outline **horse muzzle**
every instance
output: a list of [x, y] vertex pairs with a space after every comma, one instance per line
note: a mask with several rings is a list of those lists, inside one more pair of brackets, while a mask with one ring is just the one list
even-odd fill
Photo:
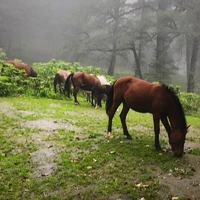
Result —
[[180, 151], [182, 152], [178, 151], [174, 151], [176, 152], [173, 152], [173, 155], [177, 157], [182, 157], [184, 153], [185, 152]]

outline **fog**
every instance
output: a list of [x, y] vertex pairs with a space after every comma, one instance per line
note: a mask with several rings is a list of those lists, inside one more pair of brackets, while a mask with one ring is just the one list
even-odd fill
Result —
[[0, 27], [1, 39], [0, 43], [1, 47], [7, 53], [7, 57], [11, 59], [16, 58], [24, 60], [28, 62], [43, 61], [47, 61], [51, 59], [56, 56], [56, 52], [62, 47], [63, 40], [62, 35], [62, 25], [63, 27], [65, 13], [66, 13], [79, 1], [73, 0], [33, 0], [35, 1], [27, 0], [0, 0]]
[[[81, 62], [81, 64], [99, 66], [109, 69], [108, 68], [111, 62], [111, 52], [109, 48], [113, 46], [113, 37], [117, 40], [118, 49], [129, 49], [126, 51], [117, 51], [117, 58], [115, 63], [117, 67], [122, 66], [127, 70], [132, 70], [135, 66], [135, 58], [130, 45], [136, 40], [137, 49], [140, 42], [137, 35], [144, 31], [149, 31], [144, 41], [143, 54], [141, 67], [144, 73], [148, 72], [149, 66], [155, 56], [155, 47], [156, 43], [154, 19], [157, 16], [152, 11], [140, 24], [141, 15], [140, 11], [129, 13], [129, 16], [125, 15], [121, 15], [118, 26], [117, 31], [114, 33], [114, 18], [107, 22], [106, 27], [103, 23], [112, 15], [105, 15], [110, 11], [108, 7], [112, 3], [117, 1], [100, 1], [110, 3], [107, 7], [106, 3], [100, 12], [101, 5], [98, 0], [8, 0], [0, 0], [0, 46], [6, 54], [9, 59], [17, 58], [29, 63], [38, 62], [46, 62], [54, 58], [72, 62]], [[175, 65], [179, 68], [179, 73], [186, 74], [186, 68], [184, 44], [180, 42], [180, 48], [176, 43], [172, 43], [170, 48], [170, 53], [174, 58]], [[123, 0], [121, 5], [130, 4], [134, 4], [140, 1], [132, 0]], [[121, 12], [131, 8], [125, 8], [123, 6], [118, 10]], [[142, 23], [146, 25], [144, 27]], [[152, 22], [152, 28], [150, 26]]]

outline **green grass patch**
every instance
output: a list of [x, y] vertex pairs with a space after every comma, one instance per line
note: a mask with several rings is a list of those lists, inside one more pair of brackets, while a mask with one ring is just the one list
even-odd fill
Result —
[[[0, 186], [0, 199], [40, 199], [44, 200], [79, 199], [144, 199], [148, 200], [153, 199], [161, 199], [164, 191], [167, 196], [170, 191], [168, 187], [163, 184], [160, 184], [157, 178], [160, 174], [172, 174], [173, 177], [193, 177], [194, 173], [189, 169], [190, 161], [188, 155], [193, 154], [200, 157], [199, 148], [194, 148], [182, 158], [174, 157], [168, 147], [167, 135], [162, 126], [161, 130], [160, 140], [165, 152], [157, 152], [154, 148], [154, 136], [152, 118], [151, 114], [142, 114], [130, 111], [127, 117], [127, 125], [133, 140], [125, 140], [122, 131], [121, 123], [119, 117], [121, 106], [118, 110], [113, 120], [113, 130], [114, 138], [110, 140], [106, 139], [107, 119], [104, 107], [95, 109], [82, 98], [79, 99], [81, 106], [75, 106], [72, 100], [63, 100], [39, 99], [20, 97], [14, 98], [0, 98], [0, 105], [0, 177], [1, 181]], [[187, 117], [188, 123], [199, 129], [198, 117]], [[188, 140], [194, 140], [198, 142], [198, 138], [194, 138], [188, 134]], [[54, 171], [52, 167], [48, 168], [48, 166], [55, 166]]]

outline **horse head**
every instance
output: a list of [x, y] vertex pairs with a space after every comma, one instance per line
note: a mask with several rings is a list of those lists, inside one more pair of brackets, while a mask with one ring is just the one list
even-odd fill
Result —
[[172, 152], [173, 152], [175, 156], [181, 157], [183, 155], [184, 151], [184, 147], [187, 131], [187, 130], [189, 127], [188, 125], [187, 128], [185, 130], [177, 129], [173, 130], [172, 128], [172, 131], [169, 137], [169, 142], [171, 146], [172, 150]]

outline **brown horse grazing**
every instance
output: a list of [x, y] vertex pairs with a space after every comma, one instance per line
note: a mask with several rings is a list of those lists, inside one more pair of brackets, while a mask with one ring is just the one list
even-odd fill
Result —
[[172, 148], [174, 155], [178, 156], [182, 156], [184, 150], [184, 146], [187, 130], [188, 129], [185, 117], [184, 112], [178, 97], [172, 88], [163, 84], [156, 84], [150, 83], [140, 79], [130, 76], [124, 76], [126, 77], [119, 78], [113, 85], [108, 96], [106, 104], [106, 112], [109, 118], [108, 123], [108, 135], [111, 139], [112, 135], [112, 120], [117, 109], [122, 102], [123, 104], [123, 108], [120, 114], [120, 117], [123, 129], [123, 133], [127, 136], [127, 139], [132, 139], [127, 129], [126, 121], [126, 117], [128, 112], [130, 108], [138, 112], [145, 113], [147, 112], [153, 115], [154, 128], [155, 136], [155, 146], [156, 150], [161, 150], [159, 139], [160, 127], [160, 119], [163, 124], [168, 134], [169, 142]]
[[108, 95], [110, 90], [112, 86], [110, 85], [101, 85], [100, 89], [98, 91], [97, 99], [97, 103], [101, 108], [102, 106], [101, 101], [103, 100], [105, 103], [107, 99], [107, 95]]
[[[103, 101], [105, 103], [107, 99], [107, 95], [110, 89], [111, 89], [111, 85], [101, 85], [99, 89], [98, 87], [98, 90], [95, 95], [93, 95], [95, 99], [96, 104], [97, 104], [96, 106], [102, 107], [102, 103], [101, 102]], [[91, 102], [91, 100], [92, 92], [88, 91], [85, 93], [86, 99], [87, 102]]]
[[7, 60], [9, 61], [6, 61], [6, 63], [14, 65], [17, 69], [21, 70], [25, 70], [25, 74], [26, 73], [24, 76], [25, 78], [32, 77], [37, 77], [37, 74], [34, 70], [30, 65], [26, 63], [22, 63], [11, 60]]
[[76, 73], [71, 73], [68, 77], [65, 82], [65, 91], [67, 91], [68, 96], [70, 99], [70, 81], [71, 81], [74, 88], [73, 94], [74, 98], [74, 100], [75, 104], [79, 104], [78, 100], [77, 99], [77, 94], [80, 88], [81, 89], [88, 91], [91, 91], [92, 93], [92, 100], [91, 102], [92, 106], [96, 106], [96, 102], [94, 105], [93, 99], [94, 101], [94, 96], [97, 96], [98, 94], [98, 92], [101, 86], [101, 84], [99, 80], [96, 76], [92, 74], [88, 74], [83, 72], [74, 72]]
[[97, 101], [99, 106], [102, 107], [101, 101], [103, 100], [105, 102], [107, 98], [107, 94], [108, 94], [111, 87], [111, 85], [109, 81], [108, 81], [104, 75], [101, 75], [96, 77], [100, 80], [101, 84], [101, 87], [99, 91], [98, 90]]
[[72, 72], [64, 70], [60, 70], [55, 74], [54, 81], [54, 90], [56, 94], [57, 90], [56, 87], [58, 83], [59, 87], [60, 95], [63, 91], [64, 93], [64, 88], [63, 89], [62, 85], [64, 86], [64, 84], [67, 78], [71, 73]]

